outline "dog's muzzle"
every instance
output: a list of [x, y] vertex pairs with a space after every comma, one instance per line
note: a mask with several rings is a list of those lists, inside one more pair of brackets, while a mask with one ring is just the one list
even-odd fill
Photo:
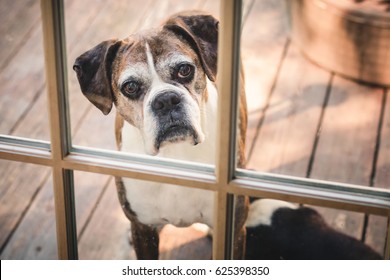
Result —
[[151, 103], [151, 109], [157, 121], [157, 130], [155, 146], [157, 150], [165, 143], [172, 143], [190, 140], [193, 145], [199, 144], [198, 135], [193, 125], [190, 120], [189, 114], [185, 100], [182, 94], [172, 91], [159, 93]]

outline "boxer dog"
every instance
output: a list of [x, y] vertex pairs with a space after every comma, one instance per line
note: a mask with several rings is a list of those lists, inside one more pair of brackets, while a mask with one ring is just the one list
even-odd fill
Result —
[[[122, 151], [213, 164], [215, 159], [217, 107], [218, 94], [215, 85], [217, 73], [218, 22], [213, 16], [196, 12], [187, 12], [174, 15], [157, 28], [132, 35], [123, 40], [109, 40], [101, 43], [78, 57], [73, 67], [77, 75], [81, 90], [88, 99], [92, 103], [106, 115], [110, 112], [114, 103], [117, 112], [115, 128], [118, 149]], [[138, 259], [158, 259], [159, 234], [156, 228], [163, 225], [188, 226], [194, 223], [203, 223], [213, 228], [213, 211], [214, 193], [210, 191], [117, 177], [116, 182], [120, 202], [125, 213], [131, 223], [132, 240]], [[244, 257], [245, 241], [245, 224], [248, 208], [248, 198], [238, 195], [235, 206], [234, 258], [240, 259]], [[241, 74], [240, 114], [237, 147], [237, 165], [242, 168], [245, 164], [245, 137], [247, 118], [243, 78]]]

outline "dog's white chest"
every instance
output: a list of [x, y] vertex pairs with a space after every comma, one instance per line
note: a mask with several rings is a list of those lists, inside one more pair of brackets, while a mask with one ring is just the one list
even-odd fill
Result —
[[[123, 178], [123, 182], [126, 190], [126, 196], [131, 208], [136, 214], [140, 222], [149, 225], [153, 225], [172, 224], [178, 226], [188, 226], [197, 222], [213, 226], [213, 213], [214, 193], [210, 191], [171, 185]], [[168, 145], [161, 150], [158, 156], [163, 157], [213, 164], [215, 160], [215, 127], [217, 99], [216, 91], [209, 91], [208, 102], [203, 111], [204, 131], [206, 135], [206, 140], [202, 143], [194, 146], [189, 143], [185, 142]], [[144, 146], [142, 137], [138, 129], [125, 122], [122, 131], [122, 146], [121, 150], [127, 152], [144, 154]]]
[[126, 190], [126, 195], [132, 209], [137, 215], [140, 222], [149, 225], [155, 225], [172, 224], [178, 226], [188, 226], [196, 222], [204, 223], [210, 226], [213, 224], [213, 192], [202, 190], [170, 185], [140, 181], [129, 179], [123, 179]]

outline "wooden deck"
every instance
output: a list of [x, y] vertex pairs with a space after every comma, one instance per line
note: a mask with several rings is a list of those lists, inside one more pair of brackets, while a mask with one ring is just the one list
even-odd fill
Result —
[[[390, 99], [387, 88], [371, 87], [347, 80], [321, 69], [305, 59], [290, 40], [284, 1], [261, 0], [245, 0], [242, 49], [249, 109], [248, 149], [249, 169], [377, 187], [390, 189]], [[20, 1], [2, 0], [0, 4], [0, 125], [0, 133], [46, 140], [49, 138], [39, 1], [33, 0]], [[0, 259], [53, 259], [57, 258], [51, 172], [50, 168], [0, 160]], [[137, 30], [154, 26], [170, 14], [184, 9], [202, 9], [218, 14], [218, 0], [168, 1], [139, 0], [107, 1], [93, 0], [85, 1], [67, 0], [65, 4], [69, 66], [79, 54], [103, 40], [114, 37], [122, 38]], [[79, 240], [79, 255], [81, 259], [126, 259], [135, 257], [128, 241], [129, 225], [119, 206], [112, 177], [75, 171], [77, 228]], [[106, 118], [82, 96], [74, 75], [69, 67], [70, 112], [74, 144], [111, 149], [115, 149], [113, 132], [113, 113]], [[387, 222], [387, 218], [359, 213], [316, 207], [333, 227], [367, 243], [380, 253], [384, 250]], [[211, 241], [193, 228], [179, 230], [169, 226], [162, 229], [161, 258], [196, 259], [209, 259], [211, 255]]]

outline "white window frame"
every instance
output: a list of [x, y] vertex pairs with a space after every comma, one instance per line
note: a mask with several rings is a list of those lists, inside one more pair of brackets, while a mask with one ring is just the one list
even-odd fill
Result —
[[[216, 165], [212, 166], [132, 155], [124, 155], [118, 152], [75, 146], [71, 144], [69, 124], [66, 53], [63, 0], [41, 0], [42, 19], [44, 40], [45, 58], [51, 138], [49, 142], [4, 135], [0, 135], [0, 159], [43, 165], [52, 168], [55, 203], [58, 255], [59, 259], [77, 259], [78, 255], [74, 199], [73, 170], [82, 171], [161, 182], [215, 191], [213, 255], [213, 259], [232, 259], [232, 244], [234, 195], [246, 195], [286, 200], [294, 202], [349, 210], [390, 217], [390, 191], [383, 189], [376, 189], [368, 187], [256, 172], [235, 168], [237, 112], [239, 82], [240, 52], [241, 0], [220, 0], [220, 24], [218, 66], [219, 114], [218, 128]], [[388, 226], [385, 254], [386, 259], [390, 259], [390, 231]]]

